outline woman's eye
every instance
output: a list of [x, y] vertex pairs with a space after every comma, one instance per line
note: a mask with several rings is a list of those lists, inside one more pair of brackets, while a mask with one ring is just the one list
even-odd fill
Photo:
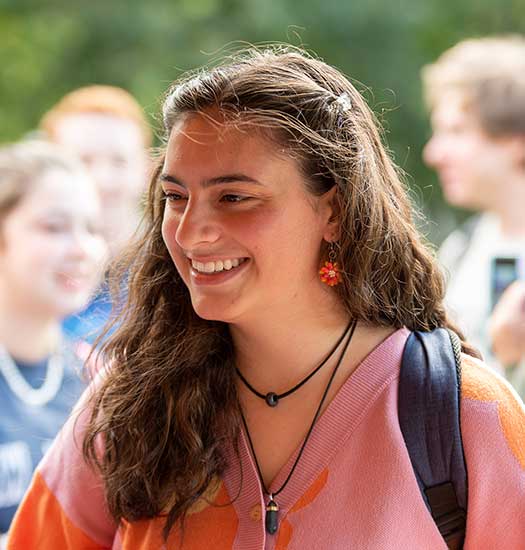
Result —
[[221, 197], [221, 201], [234, 203], [237, 202], [241, 202], [248, 199], [248, 197], [245, 197], [240, 195], [230, 194], [226, 194]]
[[185, 197], [178, 193], [172, 192], [166, 192], [165, 190], [163, 199], [168, 202], [176, 202], [182, 200], [184, 200]]

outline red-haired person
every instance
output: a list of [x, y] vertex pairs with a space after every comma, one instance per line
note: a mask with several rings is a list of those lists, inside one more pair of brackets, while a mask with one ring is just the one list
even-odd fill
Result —
[[[141, 214], [141, 198], [145, 190], [149, 167], [148, 151], [153, 137], [144, 112], [132, 95], [118, 87], [103, 85], [93, 85], [77, 89], [67, 94], [43, 116], [40, 127], [47, 138], [65, 148], [81, 160], [96, 183], [102, 207], [100, 222], [103, 234], [109, 246], [111, 260], [119, 254], [137, 229]], [[63, 325], [68, 333], [79, 336], [91, 342], [96, 338], [111, 315], [112, 305], [107, 288], [104, 284], [85, 310], [67, 319]]]

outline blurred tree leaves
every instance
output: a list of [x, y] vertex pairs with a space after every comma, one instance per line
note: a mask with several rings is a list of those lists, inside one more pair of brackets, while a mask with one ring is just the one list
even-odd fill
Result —
[[31, 0], [0, 0], [0, 141], [16, 140], [36, 127], [42, 114], [70, 89], [90, 83], [107, 83], [125, 87], [136, 96], [153, 119], [162, 93], [181, 72], [207, 63], [235, 41], [254, 43], [274, 41], [303, 45], [342, 70], [358, 84], [386, 127], [386, 137], [397, 161], [410, 176], [408, 181], [431, 216], [445, 223], [429, 227], [430, 237], [439, 240], [449, 223], [446, 218], [453, 211], [444, 208], [435, 176], [421, 164], [421, 149], [429, 133], [427, 117], [422, 103], [419, 76], [420, 69], [457, 41], [469, 36], [525, 30], [525, 0], [282, 0]]

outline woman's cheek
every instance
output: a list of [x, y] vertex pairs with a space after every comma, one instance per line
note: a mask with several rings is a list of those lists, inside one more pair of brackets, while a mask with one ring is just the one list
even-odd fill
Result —
[[175, 266], [180, 275], [184, 279], [187, 274], [188, 263], [187, 259], [182, 252], [176, 241], [176, 234], [178, 226], [178, 221], [175, 217], [165, 216], [163, 220], [161, 231], [162, 237], [166, 247]]
[[169, 214], [165, 212], [163, 219], [161, 231], [163, 240], [168, 250], [171, 255], [173, 245], [175, 244], [175, 240], [177, 225], [175, 221]]

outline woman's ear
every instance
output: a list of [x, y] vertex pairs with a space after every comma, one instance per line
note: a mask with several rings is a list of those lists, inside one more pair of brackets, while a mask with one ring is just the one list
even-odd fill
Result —
[[341, 209], [337, 185], [335, 185], [322, 197], [324, 210], [326, 216], [325, 220], [325, 230], [323, 235], [324, 241], [331, 242], [339, 240], [340, 232], [340, 215]]

